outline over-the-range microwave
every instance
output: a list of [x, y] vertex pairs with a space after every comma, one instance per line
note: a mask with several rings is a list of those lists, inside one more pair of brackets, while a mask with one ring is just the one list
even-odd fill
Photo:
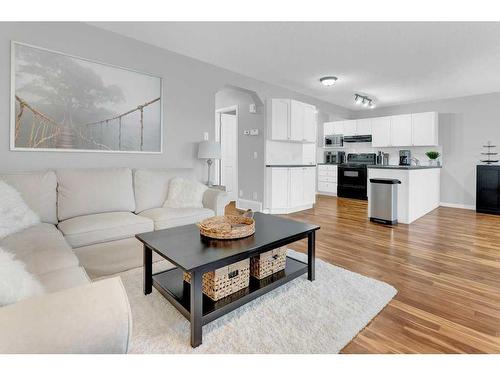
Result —
[[337, 135], [325, 135], [324, 140], [324, 146], [327, 147], [343, 147], [343, 135], [335, 134]]

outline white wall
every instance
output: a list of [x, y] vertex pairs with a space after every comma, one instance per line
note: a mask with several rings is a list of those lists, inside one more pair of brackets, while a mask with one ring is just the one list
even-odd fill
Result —
[[[197, 143], [202, 140], [203, 132], [209, 132], [212, 140], [214, 136], [215, 93], [228, 84], [246, 88], [257, 92], [264, 97], [289, 97], [316, 105], [320, 109], [343, 116], [351, 115], [347, 109], [324, 102], [216, 67], [208, 64], [82, 23], [17, 23], [1, 22], [0, 30], [0, 172], [54, 168], [125, 166], [136, 168], [196, 167], [201, 175], [204, 164], [196, 158]], [[22, 42], [39, 46], [101, 62], [112, 64], [160, 76], [164, 79], [163, 104], [164, 108], [164, 154], [157, 155], [86, 153], [32, 152], [9, 151], [10, 93], [10, 40]]]
[[475, 205], [476, 174], [475, 169], [481, 157], [482, 147], [489, 139], [500, 148], [500, 93], [488, 94], [434, 101], [389, 107], [385, 107], [368, 111], [361, 111], [354, 114], [355, 118], [371, 117], [432, 111], [439, 111], [439, 141], [442, 148], [443, 160], [443, 166], [441, 176], [441, 202], [470, 206]]

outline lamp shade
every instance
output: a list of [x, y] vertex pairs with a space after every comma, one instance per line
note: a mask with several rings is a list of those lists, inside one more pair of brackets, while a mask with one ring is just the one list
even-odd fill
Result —
[[221, 154], [220, 143], [209, 141], [203, 141], [199, 143], [198, 152], [198, 158], [201, 159], [219, 159], [221, 158]]

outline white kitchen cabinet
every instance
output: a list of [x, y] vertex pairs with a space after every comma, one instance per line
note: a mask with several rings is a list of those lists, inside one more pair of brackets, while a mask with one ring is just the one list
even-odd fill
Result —
[[317, 130], [318, 126], [317, 121], [317, 114], [316, 107], [308, 104], [302, 103], [304, 112], [304, 120], [303, 137], [306, 142], [316, 142], [317, 138]]
[[335, 134], [334, 131], [334, 127], [335, 123], [333, 122], [327, 122], [323, 124], [323, 132], [324, 136], [328, 135], [332, 135]]
[[289, 168], [268, 168], [268, 180], [270, 195], [269, 200], [272, 207], [276, 209], [284, 209], [288, 207], [288, 203], [289, 197], [288, 198], [289, 184]]
[[304, 137], [305, 118], [304, 107], [301, 103], [291, 99], [290, 109], [291, 107], [290, 116], [290, 128], [289, 139], [293, 141], [303, 141]]
[[416, 113], [411, 115], [412, 119], [412, 137], [414, 146], [434, 146], [438, 145], [438, 116], [437, 112], [427, 112], [423, 113]]
[[270, 132], [269, 136], [271, 140], [289, 140], [290, 113], [290, 109], [291, 101], [288, 99], [271, 99], [271, 121]]
[[387, 147], [391, 146], [391, 117], [380, 117], [376, 118], [372, 118], [371, 124], [372, 126], [372, 147]]
[[357, 135], [357, 120], [346, 120], [343, 125], [344, 129], [343, 135], [346, 136], [352, 136]]
[[266, 181], [267, 186], [266, 190], [268, 195], [266, 206], [266, 211], [275, 214], [289, 213], [311, 208], [315, 201], [316, 184], [315, 179], [315, 167], [292, 167], [288, 168], [280, 167], [268, 167]]
[[289, 99], [271, 99], [268, 108], [270, 108], [268, 123], [270, 123], [268, 134], [269, 140], [282, 141], [309, 142], [316, 142], [317, 123], [316, 116], [316, 108], [312, 105]]
[[356, 135], [371, 135], [372, 133], [372, 127], [371, 123], [372, 119], [368, 118], [369, 119], [362, 119], [356, 120]]
[[333, 127], [333, 132], [332, 134], [336, 135], [340, 135], [344, 134], [344, 129], [345, 121], [336, 121], [332, 123]]
[[338, 171], [337, 165], [318, 165], [317, 169], [318, 175], [318, 192], [324, 194], [333, 195], [337, 195]]
[[412, 146], [413, 143], [412, 138], [412, 114], [405, 114], [403, 115], [391, 116], [391, 139], [390, 144], [394, 146]]
[[290, 184], [289, 191], [289, 195], [290, 199], [289, 204], [290, 207], [296, 207], [301, 206], [304, 202], [304, 172], [303, 168], [290, 168], [289, 172]]
[[307, 205], [313, 205], [316, 200], [316, 172], [315, 168], [309, 167], [303, 169], [303, 179], [304, 183], [303, 196], [303, 203]]

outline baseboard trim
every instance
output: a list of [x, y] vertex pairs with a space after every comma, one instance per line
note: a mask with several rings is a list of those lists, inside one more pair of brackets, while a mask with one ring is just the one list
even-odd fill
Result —
[[255, 212], [262, 212], [262, 202], [258, 201], [242, 199], [238, 199], [236, 202], [236, 207], [237, 209], [246, 210], [250, 209]]
[[473, 205], [469, 205], [454, 203], [444, 202], [440, 202], [440, 206], [454, 208], [464, 209], [471, 210], [475, 210], [475, 206]]

